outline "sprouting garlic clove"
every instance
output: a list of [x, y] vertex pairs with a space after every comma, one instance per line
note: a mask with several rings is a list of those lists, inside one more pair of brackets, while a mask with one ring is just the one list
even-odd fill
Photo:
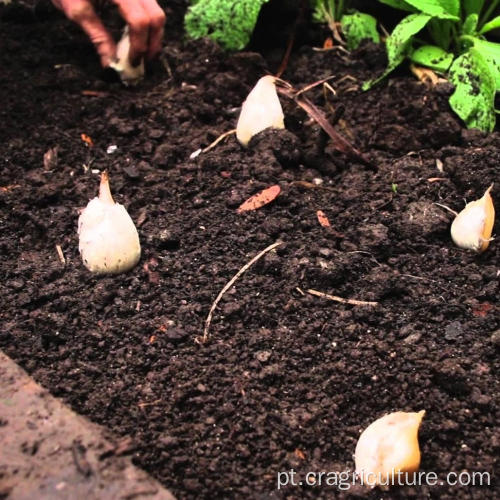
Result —
[[407, 473], [416, 472], [420, 465], [420, 452], [418, 440], [418, 431], [426, 410], [418, 412], [395, 412], [384, 416], [373, 422], [364, 430], [359, 438], [355, 451], [355, 462], [356, 472], [362, 479], [364, 484], [370, 486], [391, 486], [391, 478], [398, 478], [399, 473]]
[[495, 216], [495, 211], [492, 198], [490, 192], [493, 186], [493, 183], [486, 191], [482, 198], [468, 203], [464, 209], [456, 216], [451, 226], [451, 236], [455, 244], [460, 247], [480, 253], [486, 250], [489, 245], [493, 228]]
[[270, 127], [278, 129], [284, 129], [284, 116], [281, 105], [276, 90], [275, 84], [276, 78], [270, 75], [261, 78], [249, 94], [243, 104], [237, 124], [236, 135], [239, 142], [246, 147], [253, 136], [265, 129]]
[[119, 74], [122, 81], [125, 85], [135, 85], [141, 81], [144, 76], [145, 71], [144, 60], [141, 60], [138, 66], [132, 66], [132, 65], [129, 59], [130, 43], [130, 39], [128, 26], [126, 26], [123, 33], [122, 37], [118, 43], [116, 57], [115, 61], [111, 62], [109, 66]]
[[130, 216], [124, 206], [113, 201], [109, 186], [109, 180], [107, 172], [102, 172], [99, 196], [91, 200], [81, 214], [78, 221], [79, 249], [84, 264], [92, 273], [105, 274], [117, 274], [130, 270], [140, 261], [141, 249], [137, 230]]

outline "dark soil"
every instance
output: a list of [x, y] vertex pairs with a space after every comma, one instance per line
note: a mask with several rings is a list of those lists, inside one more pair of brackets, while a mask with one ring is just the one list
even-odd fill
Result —
[[[101, 71], [91, 45], [77, 28], [46, 5], [0, 7], [0, 150], [1, 348], [54, 394], [96, 422], [134, 440], [133, 459], [181, 498], [325, 498], [352, 494], [375, 499], [382, 493], [303, 485], [276, 491], [278, 471], [341, 471], [353, 468], [353, 452], [361, 429], [390, 411], [427, 411], [420, 433], [423, 471], [435, 471], [444, 482], [449, 471], [495, 471], [499, 447], [498, 416], [499, 282], [500, 246], [496, 240], [482, 256], [455, 247], [448, 233], [452, 215], [435, 205], [436, 201], [459, 211], [467, 200], [478, 199], [494, 180], [493, 198], [499, 198], [500, 135], [466, 130], [448, 108], [449, 85], [428, 89], [403, 69], [369, 92], [361, 92], [360, 83], [384, 70], [384, 50], [368, 44], [350, 55], [338, 50], [316, 51], [308, 43], [296, 48], [283, 77], [299, 87], [334, 74], [335, 96], [316, 87], [307, 94], [330, 118], [341, 104], [346, 110], [336, 128], [379, 168], [376, 172], [336, 152], [320, 130], [294, 103], [283, 98], [287, 130], [261, 132], [246, 150], [232, 136], [193, 160], [189, 155], [235, 126], [240, 104], [260, 76], [277, 70], [286, 40], [263, 55], [250, 52], [225, 54], [209, 41], [185, 42], [181, 29], [184, 2], [168, 0], [165, 57], [150, 68], [148, 79], [139, 88], [125, 88]], [[78, 212], [98, 191], [98, 171], [109, 169], [115, 199], [126, 206], [137, 225], [142, 243], [141, 263], [128, 274], [110, 277], [91, 276], [80, 261], [76, 228]], [[438, 485], [392, 489], [386, 498], [495, 498], [493, 488]], [[256, 254], [277, 240], [283, 243], [248, 270], [224, 296], [213, 317], [208, 343], [198, 344], [211, 304], [229, 279]], [[255, 192], [278, 183], [283, 190], [276, 201], [254, 212], [237, 214], [236, 207]], [[342, 304], [303, 293], [308, 289], [379, 304], [374, 307]], [[44, 167], [44, 153], [57, 146], [58, 160]], [[330, 229], [317, 223], [318, 209], [330, 219]], [[81, 133], [91, 136], [94, 148], [81, 140]], [[61, 263], [55, 246], [62, 248], [66, 263]]]

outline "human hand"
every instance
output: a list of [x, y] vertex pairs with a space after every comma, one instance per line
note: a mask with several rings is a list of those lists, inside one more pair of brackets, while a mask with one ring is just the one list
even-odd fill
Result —
[[[130, 45], [129, 58], [132, 65], [138, 65], [143, 58], [150, 59], [160, 52], [166, 17], [164, 12], [155, 0], [111, 0], [118, 8], [121, 15], [129, 27]], [[114, 59], [116, 55], [116, 44], [94, 9], [94, 2], [90, 0], [52, 0], [53, 4], [65, 13], [67, 17], [78, 24], [86, 33], [94, 45], [100, 57], [102, 66], [107, 67]]]

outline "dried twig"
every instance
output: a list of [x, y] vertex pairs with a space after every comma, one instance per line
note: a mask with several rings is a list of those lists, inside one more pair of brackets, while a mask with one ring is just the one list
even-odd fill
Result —
[[435, 202], [434, 204], [448, 211], [456, 216], [458, 215], [458, 213], [452, 209], [445, 205]]
[[161, 399], [157, 399], [157, 400], [150, 402], [142, 402], [138, 403], [138, 405], [141, 409], [142, 408], [155, 405], [161, 402], [163, 400]]
[[302, 94], [318, 86], [323, 84], [328, 86], [335, 95], [335, 91], [327, 82], [332, 79], [335, 78], [335, 74], [330, 76], [322, 79], [312, 83], [295, 92], [295, 98], [296, 98]]
[[208, 146], [201, 150], [204, 154], [213, 148], [221, 141], [228, 136], [232, 134], [236, 133], [236, 129], [232, 129], [228, 131], [223, 133]]
[[306, 290], [306, 292], [312, 295], [328, 299], [334, 301], [346, 304], [364, 306], [362, 305], [370, 306], [374, 306], [378, 305], [378, 302], [363, 301], [352, 299], [347, 299], [340, 297], [328, 294], [318, 291], [311, 289]]
[[294, 101], [307, 112], [307, 114], [317, 122], [329, 136], [333, 142], [333, 146], [336, 150], [345, 154], [351, 158], [360, 162], [376, 171], [376, 166], [372, 164], [370, 160], [362, 153], [353, 146], [341, 135], [336, 131], [326, 117], [308, 98], [292, 87], [277, 85], [277, 91]]
[[208, 146], [204, 148], [200, 148], [192, 153], [190, 156], [190, 159], [194, 159], [200, 155], [201, 153], [205, 153], [209, 151], [213, 148], [221, 141], [228, 136], [233, 134], [236, 133], [236, 129], [232, 129], [223, 133], [218, 137]]
[[409, 274], [402, 274], [399, 276], [412, 278], [414, 279], [427, 281], [431, 282], [435, 282], [437, 281], [429, 278], [417, 276]]
[[105, 91], [89, 90], [82, 90], [81, 93], [83, 96], [90, 97], [107, 97], [111, 94], [110, 93]]
[[209, 330], [213, 314], [218, 304], [222, 298], [225, 293], [229, 290], [239, 277], [245, 272], [256, 262], [267, 253], [275, 248], [281, 244], [281, 242], [276, 242], [267, 247], [254, 257], [239, 270], [233, 277], [223, 288], [213, 303], [210, 310], [206, 320], [205, 325], [203, 336], [200, 342], [204, 343], [208, 340]]
[[64, 266], [66, 264], [66, 260], [63, 253], [61, 246], [57, 244], [55, 247], [60, 261]]

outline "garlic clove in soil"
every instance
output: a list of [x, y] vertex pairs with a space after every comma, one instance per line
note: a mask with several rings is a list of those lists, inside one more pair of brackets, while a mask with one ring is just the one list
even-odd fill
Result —
[[418, 412], [395, 412], [384, 416], [373, 422], [364, 430], [359, 438], [355, 451], [355, 461], [356, 473], [363, 478], [363, 484], [370, 486], [390, 486], [394, 478], [398, 479], [398, 473], [406, 473], [416, 472], [420, 465], [420, 452], [418, 440], [418, 432], [425, 410]]
[[249, 94], [243, 104], [237, 124], [236, 135], [239, 142], [246, 147], [253, 136], [265, 129], [270, 127], [280, 129], [284, 129], [284, 115], [282, 109], [276, 90], [275, 84], [276, 78], [270, 75], [261, 78]]
[[455, 218], [451, 226], [451, 236], [455, 244], [459, 247], [472, 250], [480, 253], [486, 250], [489, 245], [493, 228], [495, 216], [495, 211], [492, 198], [490, 193], [493, 183], [486, 191], [481, 199], [470, 202], [466, 206]]
[[108, 173], [103, 171], [101, 178], [99, 196], [91, 200], [81, 214], [78, 221], [79, 249], [84, 265], [92, 272], [102, 274], [118, 274], [132, 269], [140, 259], [141, 249], [137, 230], [130, 216], [124, 206], [114, 202], [110, 191]]
[[122, 37], [118, 43], [116, 57], [115, 61], [111, 62], [109, 66], [119, 74], [122, 81], [125, 85], [135, 85], [141, 81], [144, 76], [145, 71], [144, 60], [142, 59], [138, 66], [133, 66], [129, 59], [130, 43], [130, 39], [128, 26], [126, 26], [123, 33]]

